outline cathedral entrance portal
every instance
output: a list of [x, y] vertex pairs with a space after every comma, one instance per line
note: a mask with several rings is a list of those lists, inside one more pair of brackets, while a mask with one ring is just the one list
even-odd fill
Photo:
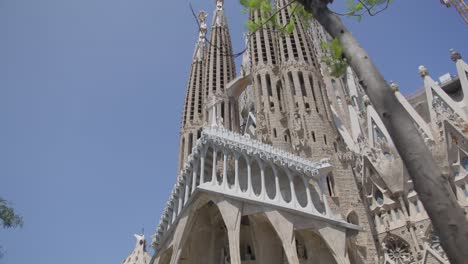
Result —
[[218, 208], [213, 202], [210, 202], [198, 210], [194, 223], [191, 228], [188, 238], [183, 248], [182, 254], [179, 263], [184, 264], [224, 264], [231, 263], [230, 257], [228, 237], [225, 224]]

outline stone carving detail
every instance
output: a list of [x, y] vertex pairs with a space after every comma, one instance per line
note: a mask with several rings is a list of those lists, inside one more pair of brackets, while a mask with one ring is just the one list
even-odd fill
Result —
[[307, 146], [306, 141], [304, 135], [304, 130], [303, 123], [299, 114], [296, 110], [293, 116], [293, 128], [291, 133], [293, 146], [294, 151], [299, 152], [305, 148]]
[[257, 118], [256, 116], [257, 123], [256, 134], [259, 139], [263, 142], [266, 143], [270, 143], [270, 139], [267, 126], [266, 124], [265, 115], [262, 113], [258, 113]]
[[340, 160], [340, 161], [348, 163], [353, 164], [355, 163], [357, 154], [352, 151], [348, 150], [344, 152], [338, 152], [337, 155]]
[[298, 240], [296, 240], [296, 247], [297, 255], [300, 261], [305, 260], [307, 260], [307, 254], [305, 245], [300, 241]]
[[426, 248], [430, 248], [431, 249], [436, 253], [443, 259], [447, 261], [448, 261], [448, 258], [440, 243], [440, 238], [437, 236], [432, 232], [430, 232], [428, 236], [424, 237], [423, 238], [423, 242]]
[[434, 110], [437, 116], [436, 124], [439, 131], [439, 137], [440, 141], [444, 141], [443, 132], [444, 130], [443, 125], [444, 121], [448, 121], [456, 127], [463, 131], [465, 130], [468, 125], [460, 116], [456, 113], [438, 96], [434, 96], [432, 104]]

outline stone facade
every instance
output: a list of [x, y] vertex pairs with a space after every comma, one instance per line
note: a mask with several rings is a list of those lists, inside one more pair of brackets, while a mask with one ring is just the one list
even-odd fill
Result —
[[[247, 38], [247, 49], [239, 76], [236, 76], [229, 31], [222, 0], [218, 0], [212, 22], [210, 39], [207, 38], [206, 13], [200, 12], [200, 37], [196, 45], [182, 120], [179, 174], [153, 238], [152, 245], [155, 251], [151, 264], [195, 263], [206, 264], [231, 263], [235, 264], [248, 263], [338, 263], [448, 263], [427, 215], [388, 133], [351, 68], [343, 78], [333, 78], [319, 59], [327, 53], [319, 44], [330, 38], [316, 22], [306, 25], [299, 18], [291, 35], [282, 33], [266, 25]], [[450, 54], [456, 63], [459, 76], [439, 84], [431, 80], [425, 67], [420, 68], [426, 90], [409, 101], [404, 97], [395, 83], [391, 85], [397, 98], [409, 113], [446, 175], [452, 179], [453, 189], [462, 206], [468, 206], [468, 151], [466, 138], [468, 131], [468, 66], [455, 51]], [[275, 3], [282, 9], [278, 16], [279, 24], [287, 25], [291, 18], [291, 8], [286, 0], [279, 0]], [[249, 15], [254, 21], [259, 19], [259, 13], [254, 12]]]

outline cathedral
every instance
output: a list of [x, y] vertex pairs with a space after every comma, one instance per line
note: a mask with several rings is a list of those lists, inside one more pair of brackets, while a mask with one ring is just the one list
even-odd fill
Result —
[[[206, 12], [199, 12], [199, 34], [192, 60], [181, 123], [178, 175], [174, 175], [175, 184], [150, 244], [156, 252], [152, 257], [146, 251], [144, 237], [138, 235], [136, 249], [123, 263], [179, 264], [274, 264], [325, 263], [348, 264], [369, 263], [399, 264], [420, 263], [424, 264], [449, 263], [400, 157], [383, 123], [351, 68], [340, 78], [332, 77], [321, 59], [327, 53], [320, 44], [331, 39], [318, 23], [297, 19], [292, 33], [285, 33], [266, 25], [246, 37], [247, 47], [239, 73], [236, 69], [228, 24], [222, 0], [218, 0], [210, 24]], [[395, 81], [390, 84], [396, 97], [409, 114], [446, 176], [451, 179], [452, 188], [461, 206], [468, 207], [468, 66], [454, 49], [450, 54], [459, 76], [444, 75], [437, 81], [433, 80], [425, 66], [418, 68], [425, 88], [410, 97], [402, 96]], [[277, 0], [278, 22], [286, 26], [292, 18], [288, 0]], [[250, 12], [250, 20], [260, 20], [259, 12]]]

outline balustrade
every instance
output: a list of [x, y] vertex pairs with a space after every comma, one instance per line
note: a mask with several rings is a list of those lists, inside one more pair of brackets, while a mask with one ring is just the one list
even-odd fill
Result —
[[331, 166], [328, 160], [323, 160], [319, 163], [314, 163], [244, 136], [219, 128], [212, 128], [204, 130], [178, 179], [156, 232], [153, 243], [157, 246], [188, 203], [196, 191], [206, 191], [218, 193], [229, 196], [235, 199], [274, 206], [327, 218], [331, 216], [325, 197], [326, 185], [322, 184]]

